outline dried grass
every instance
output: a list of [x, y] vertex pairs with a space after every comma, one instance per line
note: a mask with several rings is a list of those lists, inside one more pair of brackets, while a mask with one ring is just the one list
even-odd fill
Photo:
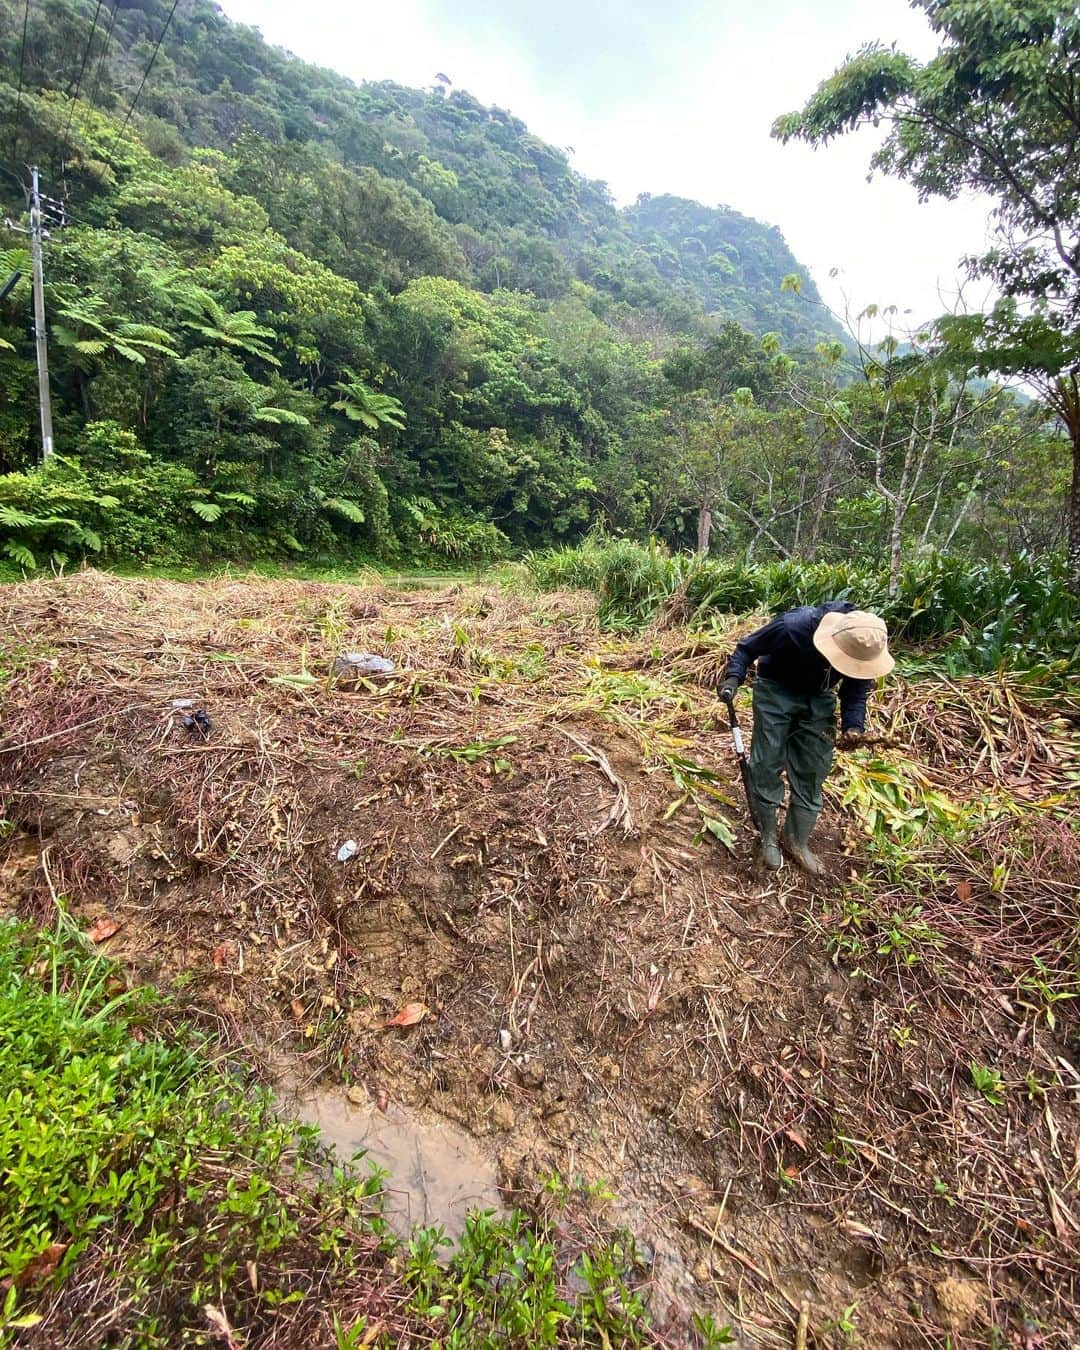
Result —
[[[250, 1042], [287, 1047], [304, 1076], [341, 1072], [490, 1134], [494, 1101], [510, 1103], [515, 1125], [499, 1136], [504, 1179], [527, 1199], [546, 1170], [609, 1179], [634, 1202], [633, 1221], [674, 1244], [685, 1263], [713, 1262], [695, 1290], [670, 1297], [672, 1336], [693, 1301], [712, 1301], [764, 1343], [790, 1344], [804, 1315], [791, 1270], [815, 1291], [807, 1343], [827, 1343], [824, 1324], [855, 1298], [895, 1344], [939, 1344], [932, 1281], [955, 1269], [982, 1282], [985, 1318], [1011, 1331], [1035, 1308], [1048, 1346], [1064, 1346], [1080, 1305], [1075, 1264], [1080, 1129], [1072, 1002], [1059, 1003], [1056, 1027], [1023, 1002], [1020, 982], [1039, 959], [1061, 977], [1075, 940], [1080, 855], [1069, 796], [1077, 769], [1072, 706], [1052, 715], [1015, 681], [892, 683], [879, 709], [893, 767], [914, 761], [930, 787], [963, 802], [1013, 802], [960, 843], [927, 836], [918, 879], [875, 874], [876, 906], [866, 907], [866, 864], [829, 845], [835, 871], [863, 870], [865, 880], [813, 891], [787, 871], [767, 886], [749, 870], [744, 831], [736, 857], [699, 843], [695, 797], [674, 786], [673, 754], [717, 776], [720, 811], [746, 825], [716, 689], [733, 636], [755, 625], [753, 615], [696, 638], [667, 625], [627, 642], [601, 635], [588, 597], [558, 593], [531, 600], [484, 587], [422, 593], [281, 581], [143, 582], [85, 573], [64, 582], [36, 581], [0, 593], [8, 649], [24, 653], [0, 695], [2, 812], [34, 831], [48, 866], [22, 901], [43, 911], [55, 891], [88, 918], [107, 910], [126, 922], [117, 947], [142, 977], [193, 973], [204, 1008]], [[349, 692], [324, 678], [336, 653], [357, 647], [392, 656], [399, 674]], [[827, 945], [851, 930], [850, 904], [865, 907], [863, 973], [829, 963]], [[917, 945], [916, 962], [886, 942], [888, 918], [917, 905], [932, 940]], [[1007, 1104], [992, 1109], [971, 1084], [970, 1061], [999, 1066]], [[184, 733], [171, 699], [193, 698], [215, 723], [206, 742]], [[387, 1036], [386, 1015], [420, 997], [435, 1013], [413, 1032]], [[359, 844], [353, 862], [334, 859], [344, 838]], [[499, 1029], [511, 1032], [512, 1052], [497, 1051]]]

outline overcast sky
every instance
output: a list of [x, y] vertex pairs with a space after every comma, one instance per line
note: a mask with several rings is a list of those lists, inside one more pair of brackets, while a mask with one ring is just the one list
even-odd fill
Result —
[[571, 160], [582, 173], [606, 181], [620, 204], [643, 192], [674, 193], [712, 205], [725, 204], [780, 227], [799, 262], [808, 268], [833, 307], [897, 304], [916, 323], [940, 313], [956, 293], [959, 260], [986, 242], [986, 204], [973, 200], [920, 204], [909, 186], [878, 177], [865, 181], [875, 133], [868, 130], [819, 150], [773, 142], [768, 131], [776, 115], [796, 108], [846, 56], [870, 39], [888, 40], [925, 59], [934, 49], [926, 19], [903, 0], [615, 0], [312, 0], [221, 0], [229, 16], [258, 27], [269, 41], [356, 79], [392, 79], [409, 85], [430, 86], [439, 71], [483, 101], [508, 108], [546, 141], [572, 149]]

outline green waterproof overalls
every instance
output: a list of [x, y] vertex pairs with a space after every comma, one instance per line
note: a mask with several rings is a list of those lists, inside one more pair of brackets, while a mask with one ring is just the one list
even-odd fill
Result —
[[774, 822], [784, 801], [783, 773], [787, 778], [791, 794], [785, 832], [795, 839], [807, 840], [823, 807], [822, 790], [833, 760], [837, 698], [833, 691], [809, 695], [795, 693], [773, 681], [759, 676], [753, 686], [754, 727], [750, 754], [750, 773], [759, 827], [765, 819]]

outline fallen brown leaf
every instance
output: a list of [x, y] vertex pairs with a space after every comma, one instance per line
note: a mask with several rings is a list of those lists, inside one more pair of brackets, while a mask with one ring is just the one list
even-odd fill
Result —
[[119, 931], [122, 925], [112, 919], [102, 918], [88, 930], [87, 936], [90, 941], [96, 943], [104, 942]]
[[805, 1153], [810, 1152], [803, 1136], [797, 1131], [793, 1129], [786, 1129], [784, 1132], [785, 1137], [793, 1144]]
[[210, 1325], [215, 1336], [225, 1340], [230, 1350], [238, 1350], [239, 1343], [236, 1339], [235, 1332], [231, 1326], [223, 1310], [207, 1303], [203, 1308], [203, 1313]]
[[967, 902], [971, 900], [973, 892], [972, 884], [968, 881], [961, 881], [957, 883], [955, 888], [958, 899], [963, 902]]
[[385, 1023], [386, 1027], [406, 1027], [418, 1024], [430, 1011], [424, 1003], [414, 1002], [405, 1004], [399, 1012]]
[[215, 968], [221, 969], [225, 964], [229, 954], [229, 943], [223, 942], [213, 950], [212, 958]]
[[389, 1094], [385, 1087], [381, 1086], [377, 1088], [375, 1101], [379, 1111], [383, 1113], [387, 1111], [389, 1103]]
[[297, 999], [293, 999], [290, 1005], [294, 1018], [299, 1022], [303, 1022], [305, 1015], [305, 1011], [304, 1006], [301, 1001]]
[[68, 1243], [52, 1243], [41, 1253], [32, 1259], [15, 1278], [14, 1285], [18, 1287], [49, 1278], [55, 1271], [68, 1247]]

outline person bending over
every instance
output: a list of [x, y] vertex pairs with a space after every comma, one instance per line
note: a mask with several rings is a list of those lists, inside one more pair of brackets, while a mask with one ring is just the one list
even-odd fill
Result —
[[[825, 870], [808, 843], [822, 807], [822, 789], [833, 760], [838, 689], [842, 747], [857, 744], [865, 730], [866, 704], [874, 680], [889, 673], [895, 664], [889, 651], [886, 625], [880, 617], [839, 601], [791, 609], [740, 641], [728, 663], [719, 696], [731, 703], [752, 665], [758, 664], [753, 690], [753, 733], [750, 755], [751, 807], [762, 842], [762, 860], [768, 869], [781, 867], [781, 846], [798, 866], [815, 877]], [[778, 838], [778, 813], [784, 802], [783, 771], [789, 780], [790, 796], [782, 837]]]

